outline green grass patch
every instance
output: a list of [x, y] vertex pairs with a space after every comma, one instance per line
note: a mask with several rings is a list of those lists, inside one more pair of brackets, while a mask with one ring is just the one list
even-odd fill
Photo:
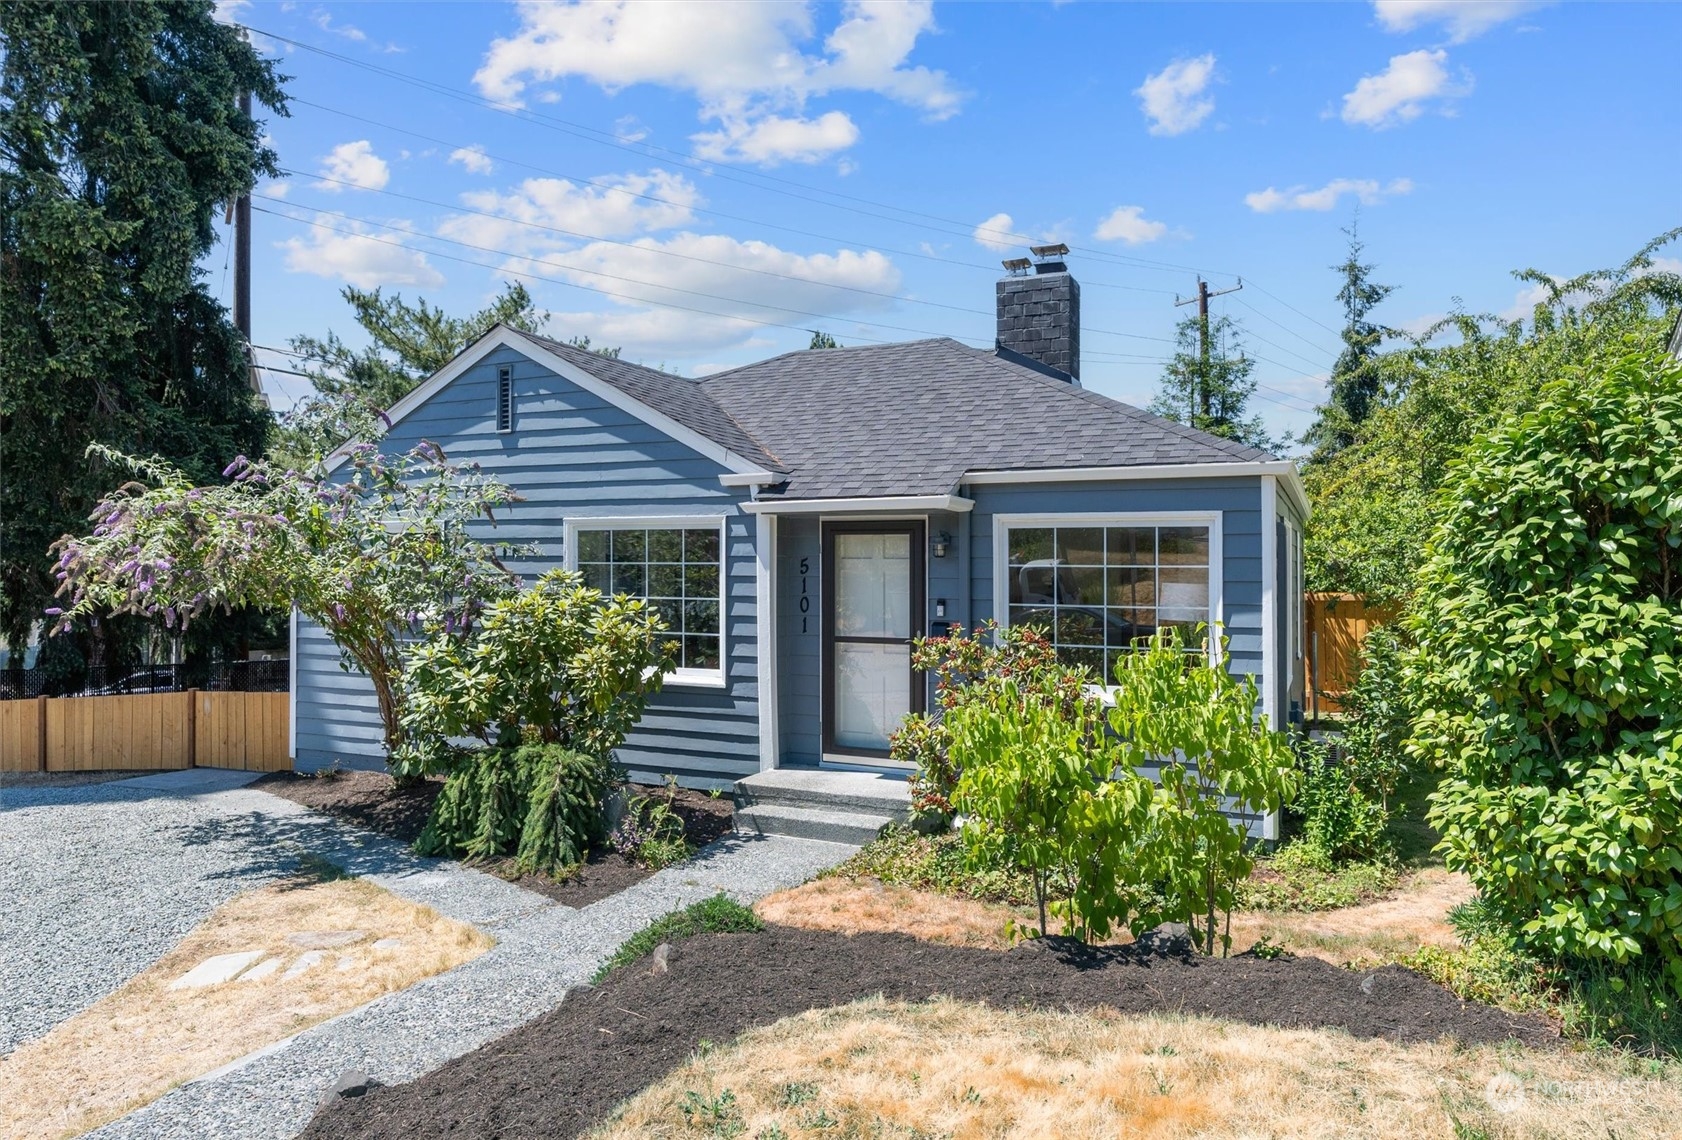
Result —
[[1443, 858], [1433, 850], [1441, 839], [1440, 834], [1426, 822], [1427, 798], [1437, 787], [1443, 777], [1441, 773], [1430, 771], [1408, 771], [1388, 803], [1391, 815], [1385, 834], [1400, 866], [1410, 870], [1443, 866]]
[[927, 836], [901, 828], [888, 831], [846, 861], [822, 873], [819, 877], [872, 878], [890, 884], [947, 895], [1018, 906], [1034, 904], [1032, 877], [1023, 869], [1008, 867], [975, 868], [968, 864], [963, 838], [955, 833]]
[[1239, 886], [1239, 899], [1241, 908], [1281, 911], [1324, 911], [1357, 905], [1381, 897], [1394, 888], [1397, 881], [1397, 868], [1391, 860], [1335, 862], [1308, 841], [1297, 840], [1283, 846], [1271, 856], [1258, 859], [1251, 877]]
[[659, 944], [708, 933], [757, 932], [764, 929], [764, 923], [751, 911], [721, 892], [716, 895], [656, 919], [621, 945], [596, 973], [591, 981], [598, 983], [614, 970], [637, 960], [652, 952]]

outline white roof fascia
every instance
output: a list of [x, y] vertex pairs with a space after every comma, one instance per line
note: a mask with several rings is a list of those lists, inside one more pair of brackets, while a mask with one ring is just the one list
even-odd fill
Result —
[[719, 475], [718, 480], [721, 485], [727, 487], [750, 487], [772, 485], [784, 481], [788, 476], [761, 470], [742, 472], [732, 472]]
[[981, 485], [1049, 483], [1062, 482], [1270, 476], [1279, 477], [1306, 520], [1310, 507], [1295, 463], [1287, 460], [1219, 463], [1202, 463], [968, 471], [960, 478], [960, 484]]
[[[505, 325], [498, 325], [403, 397], [385, 413], [391, 428], [495, 349], [507, 347], [550, 370], [607, 403], [618, 408], [679, 443], [738, 474], [763, 474], [762, 465], [735, 453], [606, 382], [595, 377]], [[341, 445], [326, 459], [329, 473], [341, 466], [358, 440]]]
[[925, 495], [921, 496], [896, 496], [792, 500], [757, 500], [741, 505], [744, 511], [751, 514], [821, 514], [868, 511], [942, 511], [962, 513], [973, 510], [974, 500], [956, 495]]

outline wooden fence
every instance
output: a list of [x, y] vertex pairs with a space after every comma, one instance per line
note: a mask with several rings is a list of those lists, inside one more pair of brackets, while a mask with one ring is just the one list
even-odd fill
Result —
[[0, 772], [180, 769], [197, 766], [262, 771], [290, 770], [289, 693], [189, 691], [148, 694], [0, 701]]
[[1359, 594], [1307, 593], [1304, 607], [1307, 668], [1308, 718], [1314, 720], [1343, 711], [1340, 701], [1359, 673], [1362, 641], [1372, 628], [1394, 619], [1397, 614], [1393, 606], [1369, 605]]

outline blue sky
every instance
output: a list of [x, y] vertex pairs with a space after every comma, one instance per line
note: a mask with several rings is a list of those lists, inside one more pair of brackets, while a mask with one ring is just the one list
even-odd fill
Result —
[[[354, 330], [338, 289], [382, 285], [466, 312], [519, 274], [554, 317], [549, 332], [623, 346], [625, 357], [693, 376], [805, 345], [815, 327], [850, 345], [942, 334], [991, 345], [993, 281], [1030, 238], [1068, 241], [1083, 290], [1085, 386], [1140, 405], [1151, 399], [1176, 322], [1200, 272], [1218, 288], [1246, 284], [1214, 307], [1242, 323], [1261, 387], [1256, 406], [1275, 433], [1306, 427], [1338, 345], [1334, 274], [1354, 210], [1378, 280], [1398, 287], [1375, 317], [1411, 329], [1453, 309], [1521, 313], [1526, 299], [1509, 271], [1530, 265], [1561, 276], [1613, 264], [1682, 218], [1681, 7], [1664, 4], [1560, 4], [1383, 0], [1373, 4], [577, 4], [223, 3], [220, 14], [269, 34], [257, 40], [291, 78], [292, 117], [268, 123], [287, 178], [259, 189], [254, 242], [254, 341], [278, 347], [295, 334]], [[265, 381], [280, 408], [305, 382], [275, 371]], [[211, 284], [229, 297], [224, 248], [206, 262]]]

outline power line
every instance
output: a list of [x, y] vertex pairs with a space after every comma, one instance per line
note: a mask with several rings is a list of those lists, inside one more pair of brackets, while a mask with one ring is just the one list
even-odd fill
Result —
[[[991, 319], [995, 315], [989, 311], [915, 298], [838, 283], [809, 279], [619, 240], [591, 235], [390, 191], [379, 192], [409, 201], [564, 235], [584, 241], [613, 244], [643, 252], [661, 253], [734, 271], [759, 274], [799, 284], [846, 290], [893, 301], [919, 304]], [[657, 282], [650, 282], [554, 260], [537, 259], [529, 255], [475, 244], [436, 234], [427, 234], [334, 210], [319, 210], [324, 213], [358, 222], [413, 235], [424, 240], [436, 240], [513, 258], [656, 289], [663, 289], [781, 310], [820, 319], [843, 319], [832, 315], [738, 299]], [[1082, 332], [1131, 339], [1172, 343], [1170, 338], [1092, 327], [1087, 327]], [[914, 332], [918, 330], [878, 322], [862, 321], [877, 327]], [[292, 205], [286, 200], [267, 195], [257, 195], [268, 201]], [[326, 180], [348, 186], [355, 184], [335, 179]]]
[[[922, 224], [812, 197], [810, 193], [825, 195], [936, 222], [956, 229], [921, 226], [949, 236], [972, 238], [982, 232], [1032, 245], [1035, 239], [1029, 235], [980, 229], [962, 221], [811, 185], [754, 170], [721, 159], [700, 163], [679, 152], [653, 143], [629, 143], [610, 132], [428, 80], [283, 35], [250, 28], [260, 34], [350, 66], [594, 143], [649, 158], [666, 155], [674, 164], [755, 189], [778, 193], [828, 208], [839, 209], [903, 225], [918, 226]], [[1236, 278], [1236, 274], [1074, 245], [1071, 249], [1104, 262], [1163, 272], [1188, 272]], [[847, 240], [694, 207], [700, 212], [834, 241]], [[847, 243], [905, 256], [975, 267], [974, 263], [908, 250], [889, 250], [856, 242]], [[301, 99], [300, 103], [422, 138], [429, 136]], [[1294, 313], [1337, 335], [1336, 331], [1284, 301], [1251, 279], [1251, 286]], [[1095, 281], [1082, 283], [1092, 287], [1166, 293], [1170, 291]], [[541, 170], [531, 164], [504, 158], [505, 162]], [[720, 173], [720, 166], [739, 172], [743, 177]], [[785, 190], [782, 186], [804, 190], [806, 194]], [[1278, 321], [1261, 315], [1300, 337]], [[594, 180], [583, 179], [590, 184], [601, 185]]]
[[[1319, 352], [1328, 356], [1335, 356], [1336, 352], [1327, 349], [1292, 329], [1262, 310], [1257, 308], [1240, 298], [1234, 298], [1234, 302], [1242, 306], [1263, 319], [1294, 336]], [[1285, 349], [1281, 346], [1275, 346], [1299, 356], [1294, 350]]]
[[[609, 132], [555, 116], [452, 87], [282, 35], [246, 26], [251, 31], [330, 59], [478, 107], [491, 110], [580, 139], [648, 158], [659, 152], [676, 165], [758, 189], [900, 225], [914, 226], [960, 237], [972, 237], [981, 232], [1031, 245], [1037, 240], [1030, 235], [982, 229], [965, 222], [831, 190], [750, 169], [725, 160], [696, 161], [681, 152], [652, 143], [630, 143]], [[1232, 273], [1125, 255], [1089, 247], [1071, 246], [1075, 250], [1101, 260], [1163, 272], [1191, 272], [1231, 277]], [[885, 210], [926, 220], [919, 222], [874, 211]], [[870, 211], [843, 203], [854, 202], [873, 207]], [[844, 201], [828, 201], [810, 195], [824, 195]], [[720, 172], [720, 166], [739, 173], [733, 175]], [[927, 222], [958, 228], [940, 229]]]
[[[614, 292], [606, 289], [453, 255], [435, 250], [417, 251], [414, 246], [351, 229], [346, 229], [264, 208], [259, 208], [262, 212], [304, 225], [391, 246], [411, 252], [424, 252], [431, 256], [467, 265], [509, 273], [514, 276], [562, 285], [641, 305], [671, 309], [767, 327], [785, 328], [793, 331], [810, 332], [810, 327], [751, 317], [737, 313], [722, 312]], [[880, 324], [823, 314], [810, 314], [795, 310], [782, 310], [814, 316], [826, 320], [844, 320], [870, 327], [879, 327], [911, 332], [924, 336], [973, 341], [974, 338], [953, 337], [949, 334]], [[731, 304], [748, 304], [756, 307], [777, 309], [781, 307], [697, 292], [701, 296]], [[451, 243], [519, 260], [534, 261], [501, 251], [455, 241]], [[889, 344], [897, 342], [850, 334], [851, 338], [875, 344]], [[389, 229], [400, 228], [342, 215], [351, 221], [359, 221]], [[696, 292], [669, 286], [654, 285], [650, 287], [664, 290], [691, 293]]]
[[[672, 206], [703, 215], [893, 255], [967, 268], [996, 272], [994, 265], [946, 257], [925, 252], [875, 244], [730, 213], [626, 187], [506, 156], [484, 152], [486, 158], [507, 165], [659, 204]], [[291, 97], [290, 102], [328, 112], [360, 123], [407, 136], [441, 147], [464, 149], [467, 144], [441, 138], [299, 97]], [[1083, 279], [1082, 286], [1146, 293], [1169, 294], [1170, 290]], [[287, 175], [330, 182], [337, 181], [326, 176], [286, 170]]]

